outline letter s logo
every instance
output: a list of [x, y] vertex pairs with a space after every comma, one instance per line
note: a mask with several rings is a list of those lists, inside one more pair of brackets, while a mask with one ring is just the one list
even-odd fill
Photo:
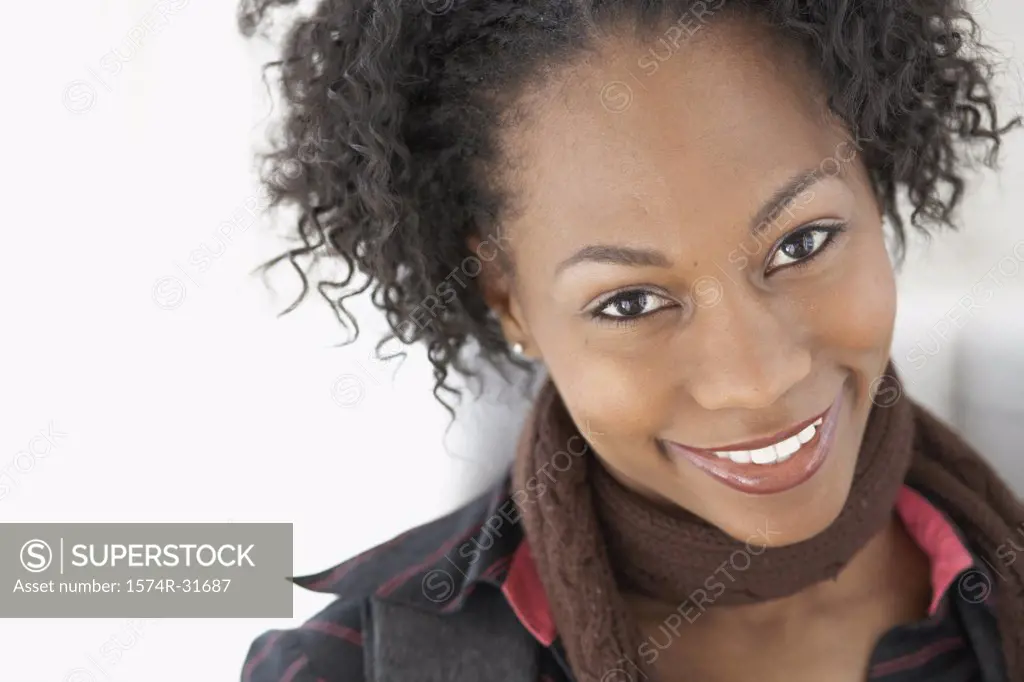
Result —
[[20, 556], [21, 563], [26, 570], [33, 573], [38, 573], [47, 569], [50, 565], [52, 561], [52, 551], [47, 543], [41, 540], [34, 539], [25, 543], [21, 549]]

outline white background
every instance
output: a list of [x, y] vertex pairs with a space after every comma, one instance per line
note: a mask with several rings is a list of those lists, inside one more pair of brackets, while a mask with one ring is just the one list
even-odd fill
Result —
[[[393, 370], [371, 359], [371, 347], [383, 326], [363, 302], [357, 305], [365, 334], [355, 347], [332, 348], [345, 337], [326, 308], [313, 303], [280, 320], [274, 314], [290, 301], [295, 282], [283, 273], [275, 296], [248, 272], [280, 247], [263, 223], [239, 221], [226, 244], [218, 240], [224, 222], [240, 218], [257, 197], [251, 155], [271, 112], [257, 67], [270, 54], [236, 35], [233, 1], [178, 0], [165, 25], [152, 32], [142, 27], [158, 5], [151, 0], [63, 2], [18, 6], [4, 24], [4, 194], [8, 218], [3, 230], [0, 450], [0, 471], [12, 472], [18, 486], [0, 500], [0, 521], [277, 521], [295, 523], [294, 573], [313, 573], [454, 507], [492, 479], [512, 447], [522, 410], [505, 395], [478, 406], [470, 428], [465, 419], [445, 437], [447, 417], [430, 396], [432, 378], [422, 353], [414, 352], [392, 381]], [[150, 620], [133, 636], [128, 619], [0, 620], [0, 682], [96, 682], [235, 680], [250, 641], [266, 628], [296, 625], [327, 603], [326, 597], [296, 591], [294, 620]], [[978, 177], [963, 214], [964, 231], [916, 248], [901, 281], [901, 336], [908, 347], [1024, 238], [1024, 136], [1021, 131], [1005, 147], [1005, 172]], [[1024, 10], [1016, 0], [990, 0], [978, 9], [992, 41], [1009, 59], [1002, 77], [1005, 104], [1023, 110]], [[61, 436], [26, 472], [10, 468], [14, 459], [38, 433], [49, 430]], [[991, 309], [1024, 311], [1024, 269], [1001, 285]], [[115, 663], [99, 653], [111, 638], [133, 643]], [[202, 248], [220, 252], [202, 272], [189, 258]], [[912, 388], [942, 412], [951, 409], [936, 392]], [[980, 339], [993, 332], [981, 320], [961, 332]], [[104, 65], [115, 48], [124, 57], [116, 75]]]

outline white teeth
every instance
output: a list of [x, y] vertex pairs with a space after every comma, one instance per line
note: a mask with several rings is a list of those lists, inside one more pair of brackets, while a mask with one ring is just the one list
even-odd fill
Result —
[[790, 437], [778, 443], [774, 446], [776, 451], [777, 461], [783, 461], [787, 459], [793, 454], [799, 450], [801, 445], [800, 441], [795, 437]]
[[812, 440], [815, 436], [817, 427], [823, 423], [824, 419], [820, 418], [806, 427], [797, 434], [772, 445], [754, 450], [718, 451], [714, 452], [719, 458], [732, 460], [737, 463], [771, 464], [787, 460], [805, 444]]
[[730, 451], [728, 454], [729, 458], [734, 462], [739, 463], [746, 464], [751, 462], [750, 452], [746, 450], [742, 450], [738, 451]]
[[751, 451], [750, 456], [753, 463], [758, 464], [767, 464], [775, 462], [776, 458], [776, 453], [773, 445], [767, 447]]
[[816, 428], [813, 424], [808, 426], [797, 434], [797, 438], [800, 444], [804, 444], [810, 441], [814, 436], [816, 432]]

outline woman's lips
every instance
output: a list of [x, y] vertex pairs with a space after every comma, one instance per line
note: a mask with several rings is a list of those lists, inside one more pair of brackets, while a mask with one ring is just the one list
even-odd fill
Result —
[[818, 471], [833, 446], [843, 395], [842, 391], [826, 412], [802, 422], [773, 436], [714, 449], [701, 449], [688, 447], [669, 441], [664, 442], [669, 456], [683, 459], [732, 488], [748, 494], [771, 494], [785, 491], [804, 483]]

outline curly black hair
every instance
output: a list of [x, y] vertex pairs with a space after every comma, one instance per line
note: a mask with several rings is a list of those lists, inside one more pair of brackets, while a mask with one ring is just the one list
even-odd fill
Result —
[[[830, 111], [855, 135], [879, 201], [893, 228], [899, 259], [906, 243], [904, 220], [897, 206], [903, 191], [912, 208], [908, 222], [926, 235], [935, 227], [955, 228], [954, 214], [965, 188], [964, 172], [976, 158], [995, 169], [1002, 135], [1021, 121], [1018, 116], [1000, 128], [992, 89], [993, 67], [974, 18], [955, 0], [405, 0], [321, 0], [311, 13], [289, 16], [279, 59], [265, 66], [265, 75], [276, 68], [286, 108], [275, 147], [262, 157], [270, 206], [297, 208], [293, 229], [298, 245], [266, 265], [289, 261], [302, 278], [302, 293], [290, 309], [306, 297], [317, 259], [344, 265], [343, 279], [318, 279], [314, 286], [357, 337], [359, 327], [343, 306], [346, 298], [372, 289], [371, 301], [384, 312], [392, 332], [381, 341], [425, 342], [435, 375], [434, 393], [456, 391], [447, 383], [450, 370], [473, 376], [464, 349], [475, 343], [477, 356], [493, 364], [526, 365], [511, 352], [474, 279], [482, 263], [466, 243], [471, 234], [486, 240], [503, 267], [510, 267], [499, 228], [514, 199], [499, 180], [499, 130], [515, 118], [517, 99], [593, 44], [594, 28], [632, 25], [641, 39], [686, 11], [752, 12], [797, 44], [824, 77]], [[295, 0], [241, 0], [238, 26], [247, 37], [263, 33], [295, 8]], [[969, 153], [977, 142], [987, 152], [977, 157]]]

